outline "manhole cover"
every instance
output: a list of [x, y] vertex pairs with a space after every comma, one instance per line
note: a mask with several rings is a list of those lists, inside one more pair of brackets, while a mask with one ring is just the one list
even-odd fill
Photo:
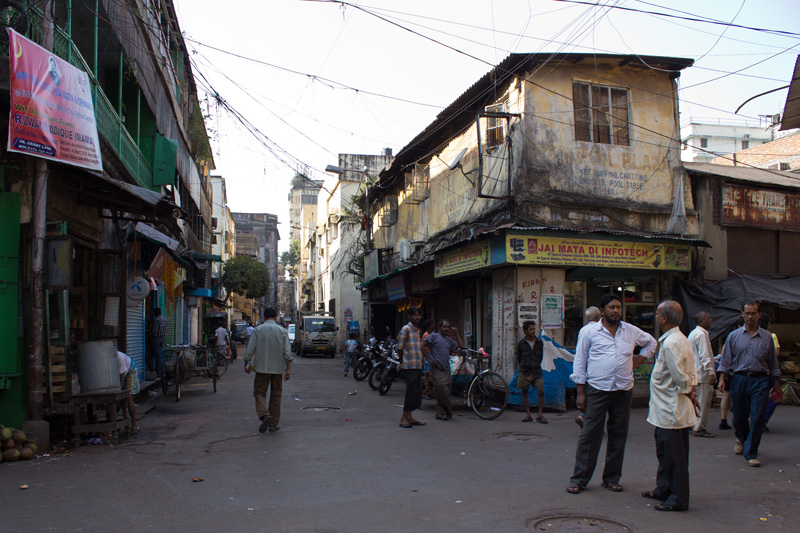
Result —
[[302, 410], [319, 411], [329, 411], [342, 409], [340, 407], [324, 406], [320, 406], [316, 407], [312, 406], [301, 407]]
[[494, 435], [495, 439], [503, 441], [544, 441], [551, 440], [550, 437], [545, 436], [541, 435], [537, 435], [532, 433], [512, 432], [502, 432]]
[[547, 517], [530, 519], [528, 522], [528, 527], [531, 531], [568, 532], [581, 532], [586, 531], [599, 532], [599, 531], [611, 533], [618, 532], [631, 532], [632, 529], [618, 522], [601, 517], [597, 517], [581, 515], [561, 515]]

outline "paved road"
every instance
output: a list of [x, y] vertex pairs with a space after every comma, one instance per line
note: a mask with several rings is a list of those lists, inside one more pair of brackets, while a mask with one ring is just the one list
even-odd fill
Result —
[[[795, 531], [800, 512], [800, 408], [779, 407], [762, 445], [762, 469], [748, 468], [742, 458], [732, 453], [733, 434], [724, 431], [715, 439], [691, 438], [692, 509], [684, 513], [659, 513], [638, 493], [653, 488], [656, 466], [652, 427], [645, 422], [646, 409], [634, 409], [623, 478], [624, 493], [602, 490], [598, 474], [587, 491], [575, 496], [564, 492], [572, 469], [578, 427], [573, 423], [574, 413], [548, 415], [550, 425], [520, 423], [522, 414], [510, 410], [496, 421], [482, 421], [462, 407], [453, 421], [434, 421], [432, 402], [426, 402], [417, 418], [429, 422], [425, 427], [398, 429], [404, 387], [399, 383], [383, 398], [363, 383], [343, 377], [340, 359], [296, 359], [292, 379], [285, 385], [281, 431], [260, 435], [253, 405], [251, 377], [241, 371], [241, 359], [228, 372], [212, 395], [210, 381], [198, 380], [186, 387], [180, 404], [168, 396], [154, 401], [154, 407], [140, 420], [141, 432], [117, 446], [85, 446], [65, 454], [22, 463], [0, 464], [0, 524], [13, 531], [229, 531], [368, 532], [493, 531], [510, 532], [587, 530], [622, 531], [618, 523], [636, 531]], [[598, 517], [584, 522], [581, 516]]]

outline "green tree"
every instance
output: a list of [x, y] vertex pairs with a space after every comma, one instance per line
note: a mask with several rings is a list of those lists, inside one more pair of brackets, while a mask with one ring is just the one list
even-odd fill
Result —
[[234, 293], [242, 294], [247, 298], [257, 299], [263, 297], [268, 293], [270, 285], [270, 279], [269, 274], [265, 265], [252, 256], [236, 256], [225, 262], [223, 266], [222, 284], [229, 294]]
[[284, 266], [288, 268], [293, 267], [300, 261], [300, 240], [295, 240], [291, 242], [289, 251], [281, 253], [280, 261]]

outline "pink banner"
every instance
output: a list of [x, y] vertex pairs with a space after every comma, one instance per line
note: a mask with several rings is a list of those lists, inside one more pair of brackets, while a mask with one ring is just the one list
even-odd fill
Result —
[[38, 45], [8, 28], [9, 38], [10, 86], [10, 110], [8, 150], [31, 155], [95, 170], [102, 170], [101, 154], [89, 78], [87, 74], [64, 61]]

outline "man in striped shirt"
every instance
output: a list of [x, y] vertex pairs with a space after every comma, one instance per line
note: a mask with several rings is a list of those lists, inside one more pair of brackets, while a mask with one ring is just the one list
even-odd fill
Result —
[[407, 383], [402, 416], [399, 426], [403, 428], [410, 428], [414, 426], [422, 426], [426, 423], [414, 420], [411, 413], [420, 406], [422, 398], [422, 379], [423, 357], [422, 346], [420, 336], [420, 323], [423, 315], [420, 308], [414, 307], [409, 310], [409, 323], [402, 328], [398, 336], [398, 342], [396, 348], [398, 356], [401, 362], [400, 368]]

